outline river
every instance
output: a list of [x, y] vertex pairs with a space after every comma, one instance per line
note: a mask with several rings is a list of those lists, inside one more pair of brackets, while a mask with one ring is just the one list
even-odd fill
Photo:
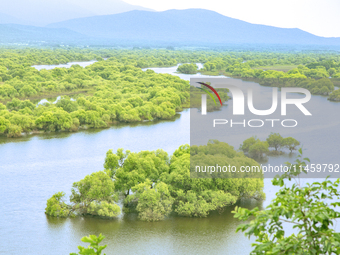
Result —
[[[175, 119], [168, 121], [149, 122], [131, 125], [118, 125], [107, 129], [82, 131], [75, 133], [54, 133], [23, 137], [15, 139], [0, 138], [0, 185], [1, 189], [0, 204], [0, 253], [9, 254], [40, 254], [57, 255], [77, 252], [77, 245], [85, 245], [79, 240], [85, 235], [101, 233], [107, 237], [102, 243], [108, 245], [104, 252], [109, 255], [114, 254], [248, 254], [252, 250], [251, 243], [253, 239], [249, 240], [241, 233], [234, 233], [239, 221], [234, 219], [231, 213], [233, 206], [226, 209], [222, 214], [214, 213], [206, 218], [171, 217], [165, 221], [152, 223], [139, 221], [134, 214], [122, 215], [116, 220], [106, 220], [91, 218], [60, 219], [48, 217], [44, 214], [47, 199], [59, 191], [65, 191], [69, 196], [72, 183], [81, 179], [86, 175], [103, 169], [105, 154], [109, 149], [125, 148], [132, 151], [164, 149], [170, 154], [181, 145], [190, 142], [190, 111], [186, 109], [177, 115]], [[327, 158], [338, 159], [333, 155], [338, 155], [338, 141], [333, 136], [339, 132], [339, 125], [337, 121], [317, 140], [322, 144], [327, 143]], [[268, 199], [262, 203], [250, 200], [240, 200], [239, 205], [249, 208], [267, 205], [275, 193], [269, 179], [265, 179], [265, 191]], [[340, 104], [328, 102], [325, 97], [313, 96], [321, 112], [331, 110], [340, 112]], [[176, 66], [168, 68], [152, 68], [155, 72], [179, 75], [183, 79], [190, 79], [190, 75], [175, 74]], [[270, 158], [268, 162], [276, 163], [294, 159], [295, 155]], [[268, 89], [252, 82], [248, 84], [264, 92]], [[312, 148], [308, 148], [314, 158], [318, 155]], [[231, 144], [238, 149], [237, 141], [231, 140]], [[302, 137], [303, 143], [308, 143], [308, 137]], [[229, 110], [226, 105], [222, 110]]]

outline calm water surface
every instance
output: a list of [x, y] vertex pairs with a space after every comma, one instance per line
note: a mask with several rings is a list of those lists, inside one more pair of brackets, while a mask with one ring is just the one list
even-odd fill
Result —
[[[231, 211], [233, 207], [227, 208], [222, 214], [214, 213], [205, 219], [173, 217], [161, 222], [149, 223], [136, 220], [136, 214], [122, 215], [117, 220], [104, 220], [92, 218], [59, 219], [47, 217], [44, 213], [47, 199], [59, 191], [65, 191], [69, 196], [72, 183], [81, 179], [86, 175], [103, 169], [106, 150], [122, 148], [137, 152], [141, 150], [155, 150], [161, 148], [170, 154], [181, 145], [189, 142], [190, 113], [188, 109], [180, 113], [171, 121], [150, 122], [134, 125], [119, 125], [107, 129], [83, 131], [74, 134], [66, 133], [47, 134], [15, 139], [0, 139], [0, 185], [1, 189], [0, 202], [0, 254], [67, 254], [77, 251], [77, 245], [82, 245], [80, 238], [86, 235], [103, 233], [107, 238], [102, 242], [109, 245], [105, 250], [107, 255], [116, 254], [250, 254], [252, 240], [248, 240], [242, 233], [234, 233], [239, 222], [232, 217]], [[338, 155], [338, 140], [333, 138], [339, 131], [339, 125], [336, 121], [319, 140], [326, 139], [328, 152]], [[250, 200], [241, 200], [239, 205], [250, 208], [257, 206], [265, 206], [275, 194], [269, 179], [265, 179], [266, 200], [262, 203]], [[332, 110], [340, 112], [340, 104], [329, 103], [324, 97], [317, 97], [318, 107], [325, 112]], [[189, 79], [191, 75], [175, 74], [176, 67], [169, 68], [151, 68], [160, 73], [171, 73], [185, 79]], [[270, 158], [268, 162], [276, 163], [294, 159], [295, 155]], [[247, 85], [254, 86], [265, 93], [267, 88], [254, 84]], [[231, 139], [229, 143], [238, 148], [238, 140]], [[228, 112], [228, 106], [222, 108]], [[312, 154], [314, 148], [308, 148]], [[302, 142], [306, 143], [307, 136]]]

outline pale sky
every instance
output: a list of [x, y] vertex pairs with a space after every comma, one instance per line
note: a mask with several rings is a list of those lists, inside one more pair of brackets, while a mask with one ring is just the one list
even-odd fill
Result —
[[205, 0], [207, 1], [198, 0], [124, 0], [125, 2], [153, 9], [157, 11], [162, 11], [170, 9], [178, 9], [199, 8], [212, 10], [229, 17], [246, 21], [251, 23], [268, 25], [286, 28], [298, 28], [316, 35], [328, 37], [340, 37], [340, 0]]

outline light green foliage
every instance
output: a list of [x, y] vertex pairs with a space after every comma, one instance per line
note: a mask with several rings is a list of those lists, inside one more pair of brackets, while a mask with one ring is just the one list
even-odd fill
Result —
[[65, 111], [70, 113], [71, 112], [77, 111], [78, 109], [78, 105], [76, 101], [73, 101], [68, 98], [65, 97], [65, 98], [58, 100], [57, 104], [56, 102], [56, 107], [60, 107]]
[[19, 94], [24, 97], [27, 97], [37, 94], [37, 91], [34, 89], [29, 85], [25, 85], [19, 90]]
[[101, 255], [103, 250], [107, 247], [107, 245], [101, 246], [100, 245], [100, 244], [105, 237], [101, 234], [98, 235], [100, 236], [92, 235], [86, 236], [81, 239], [82, 242], [88, 243], [90, 244], [87, 249], [81, 246], [78, 246], [79, 251], [78, 254], [76, 253], [71, 253], [70, 255]]
[[[322, 182], [316, 182], [302, 186], [297, 182], [289, 186], [285, 184], [285, 177], [290, 180], [300, 174], [299, 172], [289, 172], [280, 177], [272, 180], [273, 185], [281, 187], [276, 196], [265, 210], [261, 211], [257, 208], [251, 210], [236, 207], [234, 213], [236, 218], [246, 221], [251, 217], [251, 221], [245, 224], [240, 225], [237, 229], [243, 231], [247, 237], [256, 236], [256, 243], [253, 244], [254, 249], [252, 254], [340, 254], [340, 233], [334, 232], [334, 221], [340, 218], [340, 214], [338, 209], [340, 202], [331, 202], [331, 200], [340, 200], [339, 185], [339, 179], [334, 182], [327, 179]], [[284, 222], [290, 224], [298, 232], [295, 234], [287, 235], [283, 226]], [[295, 165], [296, 169], [304, 168], [309, 160], [306, 158], [303, 160], [298, 159]], [[302, 153], [300, 149], [300, 158]]]
[[106, 156], [104, 166], [105, 169], [111, 178], [115, 178], [114, 177], [116, 173], [117, 169], [122, 167], [125, 159], [130, 153], [131, 152], [127, 150], [126, 152], [121, 148], [117, 150], [116, 154], [114, 154], [112, 150], [109, 150], [106, 154]]
[[[275, 154], [282, 153], [279, 149], [287, 148], [291, 153], [295, 150], [297, 150], [297, 146], [299, 146], [300, 142], [295, 139], [291, 137], [284, 138], [278, 133], [271, 133], [266, 140], [267, 141], [262, 141], [259, 139], [255, 137], [251, 137], [247, 139], [240, 145], [240, 149], [250, 157], [255, 159], [259, 159], [263, 157], [267, 154], [273, 153]], [[275, 149], [274, 153], [273, 151], [269, 151], [269, 147], [273, 148]]]
[[38, 129], [41, 129], [47, 131], [61, 131], [70, 130], [73, 124], [73, 121], [71, 115], [65, 111], [59, 108], [57, 108], [50, 111], [43, 112], [41, 116], [36, 119], [35, 124]]
[[[155, 151], [142, 151], [138, 153], [129, 153], [121, 167], [117, 169], [114, 177], [115, 179], [115, 186], [117, 190], [126, 194], [128, 196], [130, 189], [140, 183], [145, 182], [147, 178], [153, 182], [157, 182], [161, 174], [169, 171], [169, 159], [168, 155], [165, 151], [161, 150]], [[117, 157], [121, 157], [119, 155], [119, 151]]]
[[206, 217], [210, 211], [217, 210], [223, 210], [223, 208], [236, 202], [239, 197], [251, 197], [260, 199], [265, 197], [262, 191], [263, 185], [263, 181], [259, 173], [248, 173], [249, 175], [242, 177], [255, 177], [253, 178], [227, 178], [229, 177], [237, 177], [225, 172], [223, 176], [217, 174], [213, 177], [221, 177], [223, 178], [191, 178], [190, 174], [195, 177], [195, 169], [190, 170], [190, 166], [203, 165], [214, 165], [218, 164], [221, 166], [234, 165], [239, 168], [242, 165], [255, 166], [259, 166], [255, 161], [246, 157], [241, 153], [236, 152], [233, 147], [225, 143], [212, 140], [205, 146], [191, 146], [191, 159], [186, 147], [182, 147], [177, 150], [171, 160], [170, 173], [161, 175], [161, 180], [166, 183], [171, 187], [171, 192], [176, 201], [175, 212], [183, 216], [189, 216]]
[[330, 95], [328, 99], [331, 101], [336, 101], [336, 102], [340, 101], [340, 89], [333, 91]]
[[248, 153], [251, 146], [255, 144], [256, 142], [260, 141], [259, 139], [254, 136], [252, 137], [251, 137], [243, 141], [242, 145], [240, 146], [240, 150], [241, 150], [246, 153]]
[[250, 137], [244, 141], [240, 147], [240, 151], [241, 150], [245, 153], [247, 153], [250, 157], [255, 158], [262, 158], [264, 155], [265, 154], [269, 152], [268, 146], [269, 147], [268, 143], [264, 141], [259, 141], [261, 140], [255, 137]]
[[197, 194], [189, 190], [186, 194], [181, 190], [177, 193], [179, 201], [179, 204], [176, 209], [176, 212], [181, 216], [207, 217], [210, 211], [217, 210], [223, 210], [227, 206], [236, 203], [238, 197], [234, 196], [233, 197], [230, 193], [226, 193], [222, 191], [214, 191], [210, 190], [201, 192], [203, 193]]
[[177, 69], [177, 72], [187, 74], [193, 74], [197, 73], [197, 65], [193, 63], [191, 64], [184, 64], [180, 65]]
[[[25, 133], [33, 130], [52, 131], [75, 131], [79, 128], [104, 128], [115, 122], [136, 122], [145, 120], [168, 119], [174, 117], [177, 111], [181, 110], [183, 105], [188, 104], [189, 94], [189, 83], [173, 76], [162, 74], [157, 74], [151, 70], [143, 71], [139, 67], [149, 66], [178, 64], [173, 59], [167, 60], [168, 56], [164, 53], [162, 64], [154, 58], [149, 58], [146, 52], [138, 52], [115, 50], [96, 51], [104, 57], [112, 57], [106, 61], [100, 61], [85, 68], [75, 65], [68, 69], [64, 68], [58, 68], [38, 71], [29, 65], [42, 63], [49, 64], [53, 61], [64, 62], [78, 57], [78, 61], [94, 58], [101, 59], [101, 57], [87, 51], [76, 50], [62, 51], [57, 50], [35, 52], [28, 50], [17, 55], [5, 52], [0, 63], [0, 75], [5, 84], [0, 84], [0, 101], [5, 100], [8, 111], [26, 109], [20, 99], [27, 98], [43, 98], [59, 95], [63, 97], [55, 104], [48, 104], [37, 107], [26, 106], [32, 111], [25, 110], [22, 114], [30, 118], [33, 123], [29, 130], [21, 126]], [[75, 101], [63, 95], [68, 94], [81, 94], [84, 96], [75, 95]], [[0, 116], [4, 116], [7, 112], [1, 112]], [[9, 132], [5, 129], [4, 134]], [[16, 58], [20, 56], [20, 61]]]
[[[21, 131], [23, 132], [27, 132], [31, 131], [34, 126], [34, 119], [32, 119], [28, 116], [26, 114], [22, 114], [18, 113], [20, 114], [13, 114], [9, 119], [11, 123], [12, 124], [17, 126], [20, 127]], [[24, 108], [27, 109], [29, 110], [29, 108]], [[10, 129], [9, 132], [10, 134]]]
[[257, 141], [257, 142], [250, 146], [249, 149], [249, 156], [255, 158], [262, 158], [264, 155], [265, 154], [269, 152], [269, 148], [268, 150], [269, 145], [268, 142], [264, 141]]
[[172, 212], [172, 207], [174, 200], [171, 196], [168, 185], [162, 182], [159, 182], [152, 187], [152, 182], [147, 179], [146, 182], [137, 185], [132, 188], [134, 194], [127, 197], [127, 201], [137, 200], [137, 205], [136, 209], [138, 213], [139, 219], [146, 221], [157, 221], [162, 220]]
[[121, 212], [120, 208], [117, 204], [111, 203], [109, 203], [105, 201], [99, 202], [93, 202], [95, 201], [91, 202], [86, 212], [92, 215], [97, 215], [103, 217], [113, 218], [118, 216]]
[[283, 146], [287, 148], [292, 152], [295, 150], [297, 150], [297, 146], [301, 145], [300, 144], [300, 142], [295, 139], [291, 137], [288, 137], [283, 139]]
[[20, 126], [16, 125], [10, 125], [8, 128], [7, 138], [8, 137], [19, 137], [21, 136], [22, 128]]
[[69, 216], [70, 212], [69, 207], [63, 200], [65, 193], [63, 192], [59, 192], [55, 194], [51, 197], [51, 198], [47, 200], [47, 206], [45, 209], [45, 213], [48, 215], [56, 217], [65, 217]]
[[114, 192], [115, 186], [111, 179], [105, 172], [99, 171], [87, 176], [82, 180], [78, 182], [73, 183], [72, 194], [69, 200], [76, 205], [74, 207], [79, 214], [90, 214], [97, 215], [105, 217], [116, 217], [120, 212], [119, 207], [114, 204], [117, 198]]
[[[46, 213], [49, 215], [54, 216], [65, 217], [69, 215], [88, 215], [86, 214], [108, 218], [113, 218], [118, 216], [121, 211], [119, 206], [115, 202], [118, 198], [114, 191], [115, 190], [114, 183], [106, 172], [100, 171], [87, 176], [81, 181], [73, 183], [72, 194], [70, 197], [70, 201], [73, 205], [68, 205], [61, 201], [61, 199], [64, 195], [64, 193], [60, 192], [52, 196], [47, 202]], [[60, 211], [65, 213], [58, 212]]]
[[3, 117], [1, 115], [0, 117], [0, 133], [2, 133], [6, 130], [7, 130], [10, 125], [10, 121], [9, 121]]
[[278, 133], [271, 133], [267, 139], [266, 140], [268, 143], [269, 147], [274, 148], [276, 151], [283, 146], [283, 137]]

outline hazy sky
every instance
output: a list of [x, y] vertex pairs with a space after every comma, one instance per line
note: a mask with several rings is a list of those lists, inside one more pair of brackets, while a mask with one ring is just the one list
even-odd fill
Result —
[[253, 23], [269, 25], [287, 28], [299, 28], [316, 35], [330, 37], [340, 37], [340, 0], [204, 0], [206, 1], [198, 0], [123, 0], [131, 4], [138, 5], [160, 11], [171, 9], [177, 9], [200, 8], [212, 10], [220, 13], [226, 16], [242, 20]]

